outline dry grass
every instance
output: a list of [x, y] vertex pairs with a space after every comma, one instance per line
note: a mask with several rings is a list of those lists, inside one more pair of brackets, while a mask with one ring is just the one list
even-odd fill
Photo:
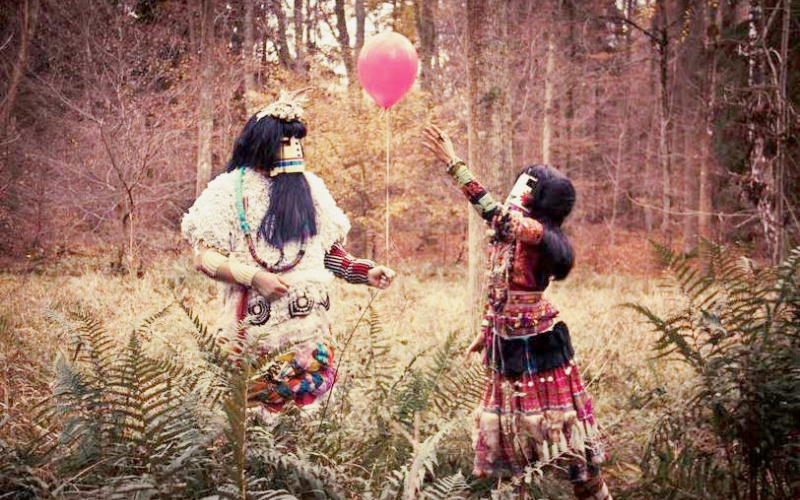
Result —
[[[207, 323], [213, 323], [217, 285], [188, 267], [188, 256], [159, 262], [142, 278], [111, 274], [97, 267], [97, 262], [68, 262], [42, 272], [23, 275], [8, 273], [0, 274], [0, 423], [0, 440], [13, 445], [26, 438], [32, 405], [49, 391], [54, 354], [65, 347], [64, 333], [47, 319], [48, 311], [61, 304], [78, 304], [104, 323], [109, 332], [120, 332], [120, 338], [145, 319], [180, 297]], [[653, 360], [652, 345], [656, 337], [634, 312], [619, 306], [626, 302], [637, 302], [661, 311], [667, 298], [649, 278], [627, 275], [596, 274], [578, 269], [564, 282], [554, 284], [547, 294], [559, 308], [572, 333], [577, 355], [595, 399], [596, 413], [606, 432], [612, 457], [607, 471], [618, 487], [635, 483], [640, 478], [637, 464], [651, 429], [663, 410], [663, 394], [680, 395], [688, 381], [663, 360]], [[379, 293], [373, 302], [387, 330], [396, 341], [392, 354], [403, 367], [417, 352], [437, 346], [450, 332], [459, 331], [459, 340], [465, 346], [471, 338], [464, 272], [461, 268], [436, 268], [401, 274], [392, 288]], [[332, 296], [335, 329], [338, 337], [345, 339], [371, 299], [368, 288], [336, 283]], [[149, 348], [157, 350], [169, 347], [190, 354], [192, 341], [182, 328], [172, 328], [164, 337], [152, 338]], [[353, 342], [363, 341], [363, 334], [356, 330]]]

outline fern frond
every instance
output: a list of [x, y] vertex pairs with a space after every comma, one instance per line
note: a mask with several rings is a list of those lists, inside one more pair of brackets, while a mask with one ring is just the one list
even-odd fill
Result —
[[451, 416], [458, 411], [471, 411], [478, 406], [482, 397], [486, 374], [484, 366], [480, 363], [471, 363], [465, 368], [461, 367], [446, 374], [443, 382], [433, 396], [433, 403], [442, 416]]
[[437, 479], [434, 483], [427, 485], [423, 488], [421, 498], [425, 500], [468, 500], [470, 489], [469, 485], [461, 473], [461, 471], [453, 475]]
[[368, 332], [369, 350], [365, 365], [365, 369], [370, 375], [373, 386], [370, 392], [374, 392], [378, 402], [385, 400], [389, 393], [393, 378], [393, 374], [395, 369], [390, 357], [392, 346], [392, 341], [385, 333], [379, 313], [370, 306], [368, 310], [366, 321]]
[[164, 318], [172, 307], [173, 303], [168, 303], [165, 307], [149, 316], [146, 318], [134, 329], [133, 334], [141, 336], [148, 337], [151, 329], [158, 320]]
[[416, 499], [424, 484], [426, 476], [435, 477], [435, 469], [438, 464], [437, 451], [439, 443], [456, 426], [456, 420], [450, 420], [441, 425], [438, 430], [419, 443], [413, 442], [414, 436], [407, 436], [413, 446], [413, 454], [408, 464], [403, 466], [399, 470], [392, 473], [382, 490], [381, 498], [389, 498], [391, 494], [396, 494], [398, 483], [402, 484], [404, 496]]
[[681, 313], [668, 319], [663, 319], [649, 308], [640, 304], [630, 303], [625, 303], [621, 306], [632, 309], [646, 317], [652, 324], [655, 330], [662, 335], [656, 342], [656, 349], [660, 350], [662, 355], [669, 354], [674, 351], [670, 350], [671, 345], [686, 359], [692, 364], [699, 367], [704, 365], [705, 361], [702, 355], [696, 348], [692, 347], [690, 340], [691, 333], [686, 327], [687, 318], [685, 314]]
[[400, 421], [410, 425], [415, 413], [425, 412], [429, 409], [432, 403], [438, 400], [441, 405], [436, 408], [443, 408], [442, 399], [451, 393], [451, 388], [445, 385], [449, 374], [453, 368], [453, 361], [460, 358], [457, 346], [457, 331], [451, 331], [443, 343], [438, 346], [434, 352], [431, 365], [418, 372], [411, 372], [411, 376], [397, 399], [399, 403], [397, 414]]
[[673, 353], [693, 368], [698, 375], [694, 393], [682, 401], [681, 410], [670, 413], [654, 432], [648, 459], [652, 484], [659, 492], [680, 491], [698, 497], [744, 498], [745, 494], [788, 499], [793, 487], [788, 477], [796, 473], [798, 464], [792, 462], [790, 448], [796, 447], [796, 430], [800, 417], [800, 399], [792, 395], [800, 392], [800, 377], [794, 367], [800, 357], [800, 346], [796, 340], [800, 326], [797, 272], [800, 261], [800, 250], [794, 249], [784, 263], [773, 268], [759, 269], [753, 262], [721, 246], [706, 242], [700, 252], [701, 264], [662, 252], [669, 261], [667, 268], [674, 280], [673, 290], [685, 303], [664, 318], [644, 306], [627, 304], [646, 318], [660, 335], [654, 346], [662, 355]]
[[218, 366], [229, 366], [230, 362], [230, 355], [223, 349], [219, 343], [215, 333], [211, 333], [206, 325], [200, 319], [186, 304], [179, 302], [181, 308], [193, 326], [191, 333], [195, 340], [201, 354], [209, 362]]
[[262, 484], [268, 481], [262, 478], [254, 479], [250, 484], [248, 498], [251, 498], [255, 500], [298, 500], [296, 497], [285, 490], [272, 490], [274, 489], [261, 490]]

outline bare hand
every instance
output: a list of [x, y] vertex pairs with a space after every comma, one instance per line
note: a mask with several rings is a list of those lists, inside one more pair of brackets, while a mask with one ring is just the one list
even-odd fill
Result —
[[431, 152], [433, 156], [444, 163], [449, 164], [457, 158], [452, 142], [448, 136], [440, 129], [436, 125], [430, 124], [423, 131], [422, 145]]
[[478, 334], [470, 345], [465, 349], [464, 354], [464, 358], [467, 359], [471, 354], [475, 352], [479, 352], [483, 347], [484, 343], [483, 334]]
[[380, 289], [387, 289], [396, 275], [395, 271], [385, 266], [378, 265], [369, 270], [367, 274], [368, 283], [369, 285]]
[[259, 271], [253, 278], [251, 285], [259, 294], [269, 300], [273, 300], [281, 297], [287, 294], [289, 286], [276, 274], [265, 271]]

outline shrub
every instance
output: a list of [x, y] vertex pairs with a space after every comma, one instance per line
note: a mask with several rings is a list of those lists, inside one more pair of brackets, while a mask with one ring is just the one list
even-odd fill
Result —
[[769, 268], [762, 268], [728, 248], [708, 243], [689, 255], [677, 255], [666, 248], [655, 245], [668, 276], [668, 286], [676, 292], [680, 302], [665, 318], [640, 305], [628, 304], [645, 316], [661, 336], [655, 346], [660, 355], [688, 365], [696, 376], [692, 398], [674, 402], [653, 433], [643, 459], [649, 497], [669, 498], [784, 499], [800, 497], [800, 324], [800, 292], [798, 288], [798, 270], [800, 266], [800, 248], [794, 249], [785, 263]]

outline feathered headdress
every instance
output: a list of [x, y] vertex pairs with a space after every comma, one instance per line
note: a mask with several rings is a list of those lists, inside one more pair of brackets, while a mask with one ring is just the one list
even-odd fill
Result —
[[304, 114], [304, 110], [303, 106], [307, 101], [307, 97], [303, 95], [308, 89], [303, 89], [293, 92], [281, 91], [278, 100], [268, 105], [256, 114], [258, 120], [268, 116], [284, 121], [301, 120]]

